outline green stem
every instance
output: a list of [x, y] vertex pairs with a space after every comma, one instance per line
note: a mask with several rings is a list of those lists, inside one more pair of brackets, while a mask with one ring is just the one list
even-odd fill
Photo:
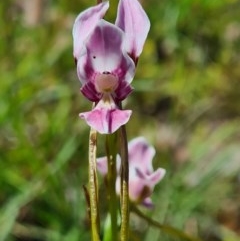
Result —
[[120, 146], [121, 166], [121, 221], [120, 240], [123, 241], [127, 241], [129, 236], [129, 194], [128, 196], [129, 191], [129, 187], [128, 183], [129, 175], [128, 154], [128, 150], [127, 135], [125, 126], [120, 127]]
[[97, 131], [91, 128], [90, 132], [89, 141], [89, 189], [90, 209], [91, 226], [92, 236], [92, 240], [95, 241], [100, 241], [99, 232], [100, 223], [99, 218], [98, 197], [98, 184], [97, 179], [96, 164], [96, 160], [97, 140]]
[[118, 237], [117, 217], [118, 212], [118, 208], [116, 192], [116, 175], [117, 177], [116, 169], [116, 165], [117, 145], [117, 135], [115, 132], [114, 134], [106, 136], [106, 150], [108, 162], [108, 169], [107, 180], [108, 190], [109, 210], [111, 218], [111, 241], [115, 241], [118, 240], [117, 235]]
[[131, 209], [134, 213], [135, 213], [140, 217], [144, 219], [147, 223], [157, 228], [158, 228], [172, 236], [180, 238], [187, 241], [202, 241], [201, 239], [194, 237], [192, 237], [183, 232], [182, 231], [170, 226], [162, 224], [152, 219], [140, 211], [136, 206], [132, 206]]

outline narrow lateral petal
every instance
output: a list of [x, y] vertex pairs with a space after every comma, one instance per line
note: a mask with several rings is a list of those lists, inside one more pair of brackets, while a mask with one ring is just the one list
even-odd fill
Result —
[[131, 56], [135, 63], [136, 63], [138, 58], [141, 53], [148, 33], [150, 28], [150, 22], [144, 10], [138, 0], [120, 0], [118, 7], [118, 13], [116, 21], [116, 25], [122, 29], [125, 33], [125, 43], [126, 49], [129, 55]]
[[74, 57], [78, 60], [81, 55], [85, 40], [86, 40], [89, 35], [94, 29], [98, 23], [100, 19], [104, 16], [106, 12], [109, 7], [109, 2], [103, 2], [95, 6], [91, 7], [80, 13], [76, 19], [74, 24], [72, 33], [73, 35], [73, 53]]
[[117, 109], [108, 109], [103, 108], [99, 109], [96, 106], [96, 108], [89, 112], [80, 113], [80, 117], [86, 121], [89, 126], [95, 129], [101, 134], [110, 134], [114, 132], [123, 125], [127, 123], [131, 115], [132, 111], [130, 110], [124, 110], [124, 111]]
[[164, 176], [165, 176], [166, 170], [162, 168], [158, 168], [157, 170], [152, 173], [152, 174], [147, 177], [148, 182], [149, 180], [149, 185], [150, 187], [154, 187], [157, 183], [161, 181]]

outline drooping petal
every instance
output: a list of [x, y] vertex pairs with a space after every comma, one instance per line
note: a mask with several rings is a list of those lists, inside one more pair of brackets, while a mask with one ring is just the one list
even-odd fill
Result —
[[82, 113], [81, 112], [79, 116], [86, 121], [89, 126], [97, 130], [99, 133], [104, 134], [109, 134], [114, 132], [121, 126], [127, 123], [131, 115], [132, 111], [130, 110], [121, 110], [114, 108], [109, 108], [108, 106], [104, 106], [104, 105], [100, 100], [99, 104], [91, 111]]
[[135, 66], [132, 60], [122, 48], [124, 35], [123, 31], [114, 25], [109, 23], [104, 20], [100, 20], [98, 24], [90, 35], [86, 45], [87, 50], [86, 54], [82, 56], [79, 60], [78, 67], [78, 75], [82, 82], [93, 81], [96, 74], [101, 73], [108, 72], [113, 74], [121, 80], [131, 82], [133, 78], [135, 71]]
[[121, 126], [126, 124], [129, 120], [132, 113], [132, 111], [130, 110], [120, 110], [116, 109], [111, 111], [110, 111], [112, 122], [111, 121], [111, 126], [109, 128], [109, 133], [113, 133], [114, 132], [121, 127]]
[[84, 45], [85, 40], [87, 39], [89, 35], [94, 29], [98, 23], [100, 19], [104, 16], [106, 12], [109, 7], [109, 2], [103, 2], [95, 6], [89, 8], [79, 14], [75, 21], [72, 34], [73, 34], [73, 53], [74, 57], [78, 60], [81, 55], [82, 49]]
[[150, 174], [153, 170], [152, 164], [152, 160], [155, 154], [155, 149], [147, 143], [147, 141], [142, 137], [138, 137], [129, 142], [129, 162], [131, 162], [130, 165], [133, 166], [138, 167], [141, 172], [145, 174]]
[[125, 43], [127, 52], [133, 59], [136, 64], [138, 58], [141, 53], [148, 33], [150, 28], [150, 22], [146, 14], [138, 0], [120, 0], [118, 7], [118, 13], [116, 21], [116, 25], [122, 29], [125, 33], [126, 39]]

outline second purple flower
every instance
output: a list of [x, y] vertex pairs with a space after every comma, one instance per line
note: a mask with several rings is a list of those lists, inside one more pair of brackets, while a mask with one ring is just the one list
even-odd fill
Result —
[[[153, 158], [155, 155], [155, 150], [143, 137], [139, 137], [130, 141], [128, 145], [129, 153], [129, 196], [130, 200], [134, 203], [139, 203], [147, 207], [152, 207], [153, 205], [151, 198], [151, 195], [156, 184], [161, 181], [164, 176], [166, 172], [164, 168], [159, 168], [154, 171], [152, 163]], [[97, 168], [100, 173], [104, 176], [106, 176], [108, 171], [108, 162], [107, 157], [102, 157], [97, 159]], [[120, 172], [121, 159], [119, 155], [117, 155], [117, 170], [116, 191], [119, 196], [120, 194]]]

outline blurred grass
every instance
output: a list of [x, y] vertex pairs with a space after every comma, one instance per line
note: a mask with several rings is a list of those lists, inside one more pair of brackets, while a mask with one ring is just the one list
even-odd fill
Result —
[[[201, 0], [151, 0], [142, 2], [152, 22], [151, 30], [138, 66], [136, 78], [133, 83], [135, 91], [125, 103], [126, 108], [133, 109], [133, 115], [127, 127], [130, 139], [138, 135], [144, 135], [158, 149], [153, 165], [166, 167], [168, 176], [156, 187], [153, 197], [156, 208], [152, 211], [143, 210], [153, 218], [174, 226], [194, 236], [199, 236], [206, 241], [235, 241], [240, 239], [240, 151], [239, 146], [240, 138], [239, 125], [240, 103], [239, 98], [240, 82], [240, 0], [207, 1]], [[78, 118], [78, 113], [91, 108], [91, 103], [84, 99], [79, 92], [80, 85], [77, 78], [72, 56], [72, 43], [71, 30], [73, 22], [78, 12], [95, 3], [86, 1], [51, 1], [33, 0], [17, 1], [11, 0], [0, 2], [0, 62], [0, 190], [0, 240], [14, 241], [55, 240], [89, 240], [89, 226], [82, 186], [87, 183], [87, 148], [88, 128], [85, 123]], [[131, 240], [171, 241], [175, 239], [147, 225], [144, 221], [133, 215]], [[115, 2], [114, 7], [108, 15], [108, 19], [114, 19]], [[101, 154], [103, 145], [99, 143]]]

